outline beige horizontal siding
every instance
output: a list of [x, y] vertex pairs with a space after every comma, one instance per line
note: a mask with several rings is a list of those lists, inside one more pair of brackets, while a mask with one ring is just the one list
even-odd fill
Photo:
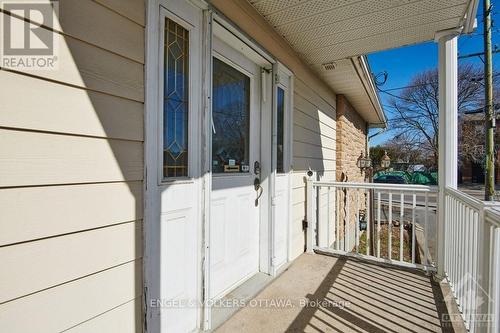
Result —
[[295, 79], [294, 104], [293, 161], [292, 194], [292, 253], [294, 257], [300, 255], [303, 251], [305, 244], [304, 232], [302, 226], [302, 222], [305, 218], [306, 205], [305, 200], [305, 178], [307, 170], [311, 169], [316, 172], [321, 179], [334, 180], [336, 165], [336, 127], [335, 104], [331, 104], [332, 100], [319, 94], [306, 85], [299, 77]]
[[294, 125], [307, 129], [314, 134], [309, 133], [309, 141], [312, 138], [316, 138], [321, 139], [324, 135], [328, 138], [335, 137], [336, 129], [330, 126], [325, 124], [314, 118], [313, 118], [312, 114], [319, 112], [314, 107], [303, 110], [299, 109], [296, 107], [294, 111]]
[[[295, 123], [293, 130], [293, 136], [294, 142], [299, 142], [322, 146], [331, 147], [335, 146], [336, 140], [328, 136], [323, 134], [317, 135], [318, 133], [311, 129]], [[336, 132], [332, 132], [333, 135]]]
[[335, 108], [336, 105], [335, 98], [330, 96], [326, 96], [315, 90], [305, 81], [299, 77], [297, 81], [295, 81], [295, 95], [294, 106], [304, 111], [315, 109], [315, 111], [307, 114], [326, 123], [336, 119]]
[[[46, 21], [41, 17], [34, 15], [30, 17], [32, 22], [40, 24], [66, 36], [70, 36], [83, 41], [113, 52], [138, 62], [144, 63], [144, 28], [124, 16], [118, 15], [109, 8], [101, 5], [100, 3], [92, 0], [66, 0], [58, 2], [58, 19], [54, 20], [50, 26], [46, 26]], [[25, 19], [27, 17], [21, 16], [25, 12], [16, 12], [15, 16]]]
[[[9, 87], [9, 89], [0, 89], [0, 98], [4, 112], [0, 111], [0, 124], [4, 127], [45, 131], [132, 140], [143, 141], [143, 103], [133, 101], [97, 92], [74, 88], [69, 86], [6, 71], [0, 71], [0, 87]], [[29, 99], [26, 95], [29, 90]]]
[[143, 147], [144, 105], [144, 1], [82, 0], [60, 1], [59, 21], [52, 26], [43, 28], [52, 33], [58, 46], [58, 70], [0, 70], [0, 78], [2, 107], [0, 111], [0, 198], [0, 261], [5, 272], [0, 278], [0, 331], [5, 332], [57, 332], [65, 330], [84, 332], [142, 332], [142, 236], [144, 153]]
[[142, 233], [141, 222], [130, 222], [114, 226], [96, 229], [84, 232], [49, 238], [0, 248], [0, 262], [9, 268], [9, 274], [1, 274], [0, 279], [0, 285], [11, 286], [2, 290], [0, 294], [0, 304], [23, 296], [101, 271], [127, 262], [136, 260], [142, 256], [142, 247], [141, 243]]
[[336, 163], [335, 160], [325, 160], [321, 157], [313, 158], [310, 157], [294, 156], [294, 160], [293, 164], [295, 171], [293, 172], [300, 172], [304, 176], [309, 168], [315, 171], [320, 174], [326, 170], [330, 171], [334, 171], [336, 167]]
[[0, 246], [66, 234], [108, 226], [125, 222], [142, 220], [143, 216], [142, 181], [137, 181], [126, 183], [122, 182], [112, 183], [53, 186], [8, 188], [0, 190], [0, 210], [2, 217], [0, 221]]
[[319, 179], [335, 180], [336, 160], [336, 111], [331, 96], [326, 97], [313, 90], [298, 77], [295, 79], [294, 104], [293, 159], [292, 194], [292, 223], [291, 230], [292, 256], [295, 257], [304, 251], [305, 239], [302, 222], [305, 218], [306, 204], [305, 181], [306, 171], [310, 169], [316, 171]]
[[[53, 33], [54, 37], [54, 43], [58, 45], [57, 63], [58, 65], [58, 70], [22, 70], [23, 73], [91, 90], [99, 91], [118, 96], [142, 102], [144, 101], [144, 90], [143, 73], [144, 65], [78, 39], [57, 33]], [[2, 19], [8, 14], [2, 13]], [[14, 17], [13, 20], [21, 20]], [[115, 16], [120, 17], [116, 13]]]
[[294, 152], [294, 156], [308, 157], [312, 158], [316, 158], [320, 157], [324, 160], [335, 160], [335, 149], [322, 145], [322, 146], [306, 143], [295, 141], [293, 148]]
[[144, 4], [147, 0], [93, 0], [107, 7], [125, 17], [142, 26], [145, 26], [145, 8]]
[[143, 144], [139, 142], [63, 135], [24, 131], [0, 129], [0, 141], [3, 147], [0, 151], [0, 187], [26, 186], [59, 184], [141, 180], [143, 176]]
[[36, 332], [60, 332], [97, 317], [121, 305], [138, 298], [142, 293], [142, 260], [137, 260], [69, 282], [56, 287], [40, 291], [38, 293], [9, 302], [0, 305], [0, 326], [3, 332], [15, 333]]
[[91, 320], [83, 322], [66, 331], [69, 333], [84, 333], [107, 332], [133, 333], [142, 331], [142, 315], [141, 313], [143, 304], [140, 298], [137, 298], [101, 314]]

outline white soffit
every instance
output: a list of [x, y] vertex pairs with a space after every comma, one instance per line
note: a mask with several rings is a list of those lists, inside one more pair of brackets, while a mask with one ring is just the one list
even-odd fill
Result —
[[[437, 31], [463, 26], [465, 15], [471, 0], [249, 0], [256, 10], [268, 20], [278, 33], [284, 37], [301, 57], [307, 63], [339, 94], [344, 94], [354, 107], [369, 121], [380, 120], [365, 91], [350, 58], [379, 51], [433, 40]], [[336, 68], [332, 70], [325, 70], [322, 64], [335, 62]]]

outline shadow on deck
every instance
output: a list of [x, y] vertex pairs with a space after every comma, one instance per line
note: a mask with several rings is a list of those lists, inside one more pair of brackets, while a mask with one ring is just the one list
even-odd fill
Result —
[[217, 333], [224, 332], [371, 332], [466, 332], [462, 322], [456, 322], [452, 325], [445, 320], [449, 314], [458, 314], [456, 307], [445, 302], [446, 286], [433, 281], [432, 277], [419, 272], [381, 266], [351, 259], [339, 258], [317, 254], [303, 254], [285, 271], [251, 301], [218, 329]]

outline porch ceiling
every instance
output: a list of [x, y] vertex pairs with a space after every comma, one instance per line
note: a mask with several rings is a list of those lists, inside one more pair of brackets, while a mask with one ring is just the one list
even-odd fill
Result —
[[[465, 26], [465, 31], [470, 32], [477, 7], [477, 0], [274, 0], [249, 0], [256, 10], [267, 19], [277, 32], [283, 36], [295, 50], [337, 93], [346, 95], [353, 106], [361, 113], [371, 112], [371, 116], [364, 114], [366, 120], [374, 122], [377, 112], [373, 112], [376, 107], [372, 98], [367, 99], [367, 94], [361, 88], [362, 81], [356, 76], [348, 76], [356, 71], [353, 63], [344, 60], [374, 52], [433, 40], [437, 31]], [[322, 65], [335, 62], [336, 69], [326, 70]]]

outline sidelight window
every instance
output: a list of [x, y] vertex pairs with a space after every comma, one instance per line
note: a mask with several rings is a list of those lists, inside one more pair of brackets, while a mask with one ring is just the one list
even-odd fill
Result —
[[285, 112], [285, 92], [281, 87], [277, 87], [277, 173], [284, 173], [284, 140], [285, 142], [284, 134]]
[[189, 58], [189, 32], [185, 28], [166, 17], [165, 26], [164, 51], [164, 89], [163, 112], [163, 177], [188, 177], [188, 116]]

